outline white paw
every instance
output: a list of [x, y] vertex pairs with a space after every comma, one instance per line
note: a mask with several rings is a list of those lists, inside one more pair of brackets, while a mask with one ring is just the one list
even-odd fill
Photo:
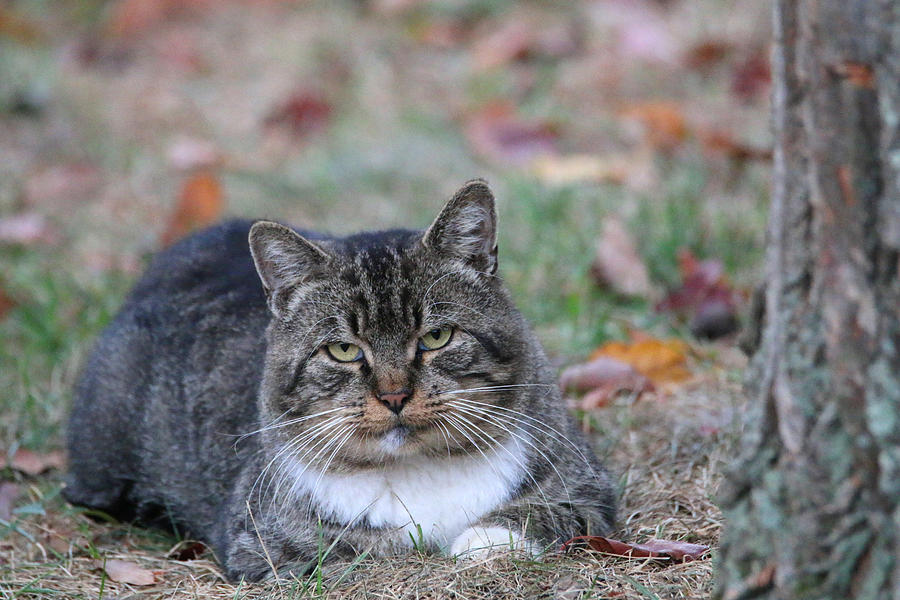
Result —
[[523, 550], [532, 554], [532, 544], [517, 533], [502, 527], [472, 527], [463, 531], [454, 541], [451, 546], [450, 554], [468, 559], [481, 558], [493, 552], [516, 550]]

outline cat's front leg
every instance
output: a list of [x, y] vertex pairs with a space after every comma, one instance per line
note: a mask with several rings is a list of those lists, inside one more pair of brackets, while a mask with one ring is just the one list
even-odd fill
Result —
[[578, 496], [593, 500], [589, 502], [574, 502], [570, 497], [554, 499], [545, 497], [540, 494], [531, 494], [515, 500], [475, 522], [455, 539], [449, 548], [452, 555], [470, 558], [477, 558], [493, 552], [516, 550], [535, 556], [571, 538], [585, 534], [605, 535], [612, 531], [612, 515], [611, 498], [605, 502], [594, 500], [595, 496]]

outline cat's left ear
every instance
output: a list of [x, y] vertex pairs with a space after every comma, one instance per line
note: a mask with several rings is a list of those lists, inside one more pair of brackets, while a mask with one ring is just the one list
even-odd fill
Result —
[[494, 197], [486, 182], [480, 178], [468, 182], [455, 193], [423, 236], [422, 243], [426, 247], [461, 260], [470, 265], [478, 271], [493, 274], [497, 269], [497, 221]]

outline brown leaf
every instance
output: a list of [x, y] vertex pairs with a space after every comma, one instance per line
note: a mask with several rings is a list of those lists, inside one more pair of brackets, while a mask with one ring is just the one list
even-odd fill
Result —
[[98, 566], [105, 569], [107, 576], [113, 581], [121, 583], [125, 583], [137, 586], [147, 586], [156, 584], [156, 574], [152, 571], [143, 568], [133, 562], [114, 559], [107, 559], [104, 564], [102, 561], [96, 561]]
[[58, 450], [45, 453], [38, 453], [20, 447], [8, 462], [8, 466], [15, 470], [31, 476], [36, 476], [50, 469], [62, 469], [65, 464], [65, 460], [63, 452]]
[[532, 169], [536, 177], [546, 184], [551, 185], [567, 185], [579, 183], [599, 183], [604, 182], [621, 183], [628, 177], [628, 160], [621, 157], [604, 157], [586, 154], [563, 156], [547, 155], [538, 157], [532, 164]]
[[733, 51], [733, 45], [727, 41], [721, 40], [707, 40], [694, 45], [688, 49], [684, 57], [684, 62], [687, 67], [701, 71], [706, 70], [725, 59]]
[[678, 339], [662, 340], [649, 337], [627, 343], [618, 341], [609, 342], [596, 350], [591, 354], [591, 359], [608, 358], [615, 359], [629, 365], [642, 375], [648, 378], [657, 386], [670, 383], [677, 383], [690, 378], [691, 374], [687, 367], [687, 356], [688, 346]]
[[469, 116], [465, 125], [465, 133], [475, 152], [486, 159], [501, 163], [523, 166], [533, 162], [539, 157], [556, 153], [556, 142], [558, 138], [557, 128], [548, 122], [527, 121], [516, 115], [515, 110], [511, 104], [504, 102], [497, 102], [489, 105]]
[[273, 126], [286, 127], [299, 138], [321, 130], [328, 124], [332, 113], [332, 105], [322, 96], [313, 92], [301, 91], [292, 95], [282, 104], [270, 112], [265, 121], [265, 126]]
[[577, 544], [585, 544], [592, 550], [606, 554], [630, 558], [652, 558], [670, 560], [677, 562], [683, 562], [701, 559], [709, 552], [709, 546], [669, 540], [651, 539], [642, 544], [628, 543], [600, 536], [578, 536], [566, 542], [562, 547], [562, 551], [567, 551], [570, 546]]
[[867, 64], [853, 61], [844, 61], [834, 67], [834, 72], [840, 76], [845, 78], [852, 84], [858, 87], [869, 89], [874, 89], [875, 85], [874, 72], [871, 66]]
[[16, 40], [22, 43], [31, 44], [39, 41], [46, 36], [38, 27], [21, 16], [17, 15], [8, 6], [0, 6], [0, 37], [4, 37]]
[[645, 263], [638, 253], [632, 237], [620, 219], [616, 217], [606, 217], [602, 224], [602, 231], [595, 247], [595, 258], [591, 267], [591, 272], [599, 286], [610, 288], [617, 293], [630, 296], [649, 297], [652, 293], [652, 288]]
[[8, 294], [1, 286], [0, 288], [0, 320], [2, 320], [17, 304]]
[[9, 482], [0, 482], [0, 520], [10, 522], [12, 515], [12, 509], [19, 494], [19, 487], [17, 484]]
[[671, 150], [683, 142], [687, 135], [688, 129], [682, 110], [676, 103], [664, 101], [651, 101], [631, 105], [620, 110], [619, 114], [624, 118], [633, 120], [642, 125], [645, 141], [654, 148], [665, 150]]
[[699, 133], [700, 140], [707, 153], [711, 155], [722, 155], [739, 163], [753, 160], [757, 160], [766, 162], [772, 160], [772, 153], [771, 149], [756, 148], [744, 143], [737, 141], [731, 133], [721, 130], [707, 130]]
[[619, 392], [630, 391], [637, 393], [639, 397], [644, 392], [653, 390], [653, 386], [650, 381], [627, 364], [611, 358], [599, 357], [586, 363], [569, 367], [563, 371], [560, 380], [560, 384], [563, 389], [578, 392], [587, 392], [576, 402], [575, 406], [583, 410], [592, 410], [607, 405]]
[[204, 543], [197, 541], [185, 540], [180, 542], [167, 553], [167, 557], [179, 561], [188, 561], [195, 560], [206, 552], [207, 547]]
[[201, 171], [190, 177], [185, 183], [180, 194], [179, 201], [167, 227], [161, 237], [161, 243], [166, 246], [183, 237], [190, 232], [213, 223], [221, 216], [224, 206], [222, 188], [217, 178], [210, 171]]

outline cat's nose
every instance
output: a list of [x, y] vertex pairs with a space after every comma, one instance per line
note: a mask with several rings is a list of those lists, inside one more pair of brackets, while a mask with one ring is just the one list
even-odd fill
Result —
[[406, 389], [389, 392], [379, 393], [378, 396], [379, 400], [394, 413], [399, 415], [411, 394], [411, 391]]

